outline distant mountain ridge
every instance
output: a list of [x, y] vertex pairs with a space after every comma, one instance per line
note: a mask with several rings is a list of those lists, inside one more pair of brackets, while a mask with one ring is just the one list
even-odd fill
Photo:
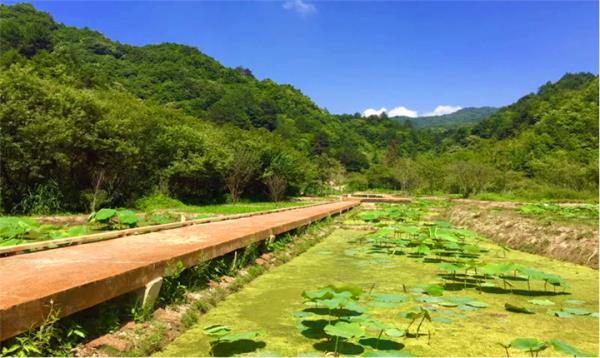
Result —
[[413, 118], [404, 116], [393, 117], [392, 119], [402, 123], [409, 121], [414, 128], [437, 127], [445, 127], [443, 128], [462, 126], [477, 124], [490, 116], [499, 110], [499, 108], [487, 106], [482, 107], [469, 107], [461, 109], [453, 113], [439, 116], [426, 116]]

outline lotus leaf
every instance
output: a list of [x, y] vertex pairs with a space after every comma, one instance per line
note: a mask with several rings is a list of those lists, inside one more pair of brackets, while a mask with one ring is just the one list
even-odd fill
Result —
[[231, 333], [221, 337], [219, 340], [221, 342], [233, 342], [243, 340], [253, 340], [259, 336], [262, 336], [261, 332], [255, 331], [250, 331], [252, 332], [247, 332]]
[[309, 317], [313, 315], [313, 313], [305, 311], [295, 311], [292, 315], [296, 318], [304, 318]]
[[452, 323], [452, 320], [448, 318], [444, 317], [432, 317], [432, 321], [434, 322], [445, 323], [447, 324]]
[[221, 337], [226, 335], [230, 333], [232, 329], [226, 326], [217, 324], [218, 325], [214, 325], [206, 326], [203, 329], [203, 333], [210, 336], [214, 336]]
[[385, 309], [394, 308], [398, 305], [397, 303], [383, 302], [375, 301], [371, 301], [373, 302], [369, 302], [368, 305], [369, 307], [378, 308], [383, 308]]
[[464, 252], [473, 254], [478, 253], [482, 250], [481, 249], [479, 246], [475, 245], [465, 245], [463, 248], [463, 250]]
[[478, 310], [478, 308], [466, 305], [467, 304], [462, 304], [464, 305], [459, 305], [458, 308], [465, 311], [473, 311]]
[[549, 342], [553, 347], [556, 351], [564, 353], [571, 356], [588, 357], [592, 357], [596, 355], [579, 351], [578, 349], [564, 342], [557, 339], [551, 339]]
[[440, 263], [438, 266], [442, 269], [451, 272], [455, 272], [459, 270], [464, 268], [464, 265], [460, 264], [446, 263]]
[[385, 334], [390, 337], [401, 337], [405, 335], [405, 331], [393, 327], [384, 330], [384, 334]]
[[403, 233], [411, 234], [415, 234], [419, 233], [419, 228], [415, 226], [401, 226], [396, 229], [396, 230]]
[[543, 305], [547, 306], [554, 305], [555, 303], [549, 300], [545, 299], [533, 299], [528, 301], [528, 302], [536, 305]]
[[440, 306], [449, 307], [457, 307], [458, 305], [457, 303], [451, 302], [443, 301], [438, 303]]
[[134, 211], [128, 210], [119, 210], [117, 213], [118, 218], [121, 223], [129, 226], [133, 226], [136, 224], [138, 220], [136, 215]]
[[390, 294], [380, 293], [376, 293], [372, 295], [372, 296], [375, 301], [393, 303], [399, 303], [404, 302], [408, 300], [408, 296], [403, 294]]
[[368, 329], [376, 330], [379, 331], [383, 331], [390, 328], [393, 328], [388, 325], [373, 319], [368, 318], [370, 319], [364, 319], [360, 321], [362, 325]]
[[488, 304], [484, 303], [485, 302], [475, 301], [470, 301], [466, 303], [466, 305], [477, 308], [483, 308], [488, 307]]
[[517, 266], [516, 269], [518, 271], [524, 275], [531, 279], [538, 279], [543, 280], [548, 275], [543, 272], [528, 268], [521, 266]]
[[591, 312], [587, 310], [578, 308], [563, 308], [562, 311], [572, 314], [572, 315], [583, 316], [591, 314]]
[[508, 311], [518, 313], [532, 314], [535, 313], [531, 311], [525, 307], [521, 306], [517, 306], [509, 303], [505, 303], [505, 309]]
[[433, 284], [426, 287], [425, 286], [425, 291], [428, 295], [433, 296], [442, 296], [443, 294], [444, 289], [441, 286]]
[[333, 325], [329, 324], [324, 329], [325, 333], [331, 336], [335, 336], [350, 339], [348, 338], [359, 337], [364, 335], [364, 331], [358, 323], [339, 322]]
[[393, 350], [388, 350], [386, 351], [373, 351], [363, 354], [364, 357], [411, 357], [413, 356], [409, 353], [403, 351]]
[[431, 251], [431, 249], [426, 245], [420, 245], [415, 248], [415, 253], [423, 255], [426, 255], [430, 253]]
[[549, 311], [549, 313], [557, 317], [562, 318], [569, 318], [573, 316], [571, 313], [563, 311]]
[[446, 299], [444, 300], [460, 304], [465, 304], [468, 302], [474, 301], [475, 300], [469, 297], [453, 296], [449, 296], [444, 298]]
[[546, 343], [538, 340], [534, 338], [517, 338], [510, 343], [510, 347], [524, 351], [537, 352], [542, 350], [547, 347]]
[[106, 208], [104, 208], [93, 214], [91, 216], [91, 220], [89, 221], [106, 222], [110, 220], [110, 219], [116, 215], [117, 211], [114, 209]]
[[419, 302], [432, 303], [437, 303], [442, 301], [442, 299], [438, 297], [424, 296], [420, 296], [415, 298], [415, 300]]

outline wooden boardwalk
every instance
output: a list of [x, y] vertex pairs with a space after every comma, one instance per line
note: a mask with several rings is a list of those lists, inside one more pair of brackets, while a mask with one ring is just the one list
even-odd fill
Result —
[[152, 280], [163, 276], [165, 267], [180, 260], [188, 267], [196, 264], [201, 260], [215, 258], [246, 246], [252, 242], [263, 240], [308, 224], [329, 216], [339, 214], [358, 205], [360, 201], [342, 201], [226, 221], [201, 224], [80, 245], [0, 258], [0, 342], [37, 325], [48, 315], [51, 300], [61, 317], [66, 316], [143, 287]]

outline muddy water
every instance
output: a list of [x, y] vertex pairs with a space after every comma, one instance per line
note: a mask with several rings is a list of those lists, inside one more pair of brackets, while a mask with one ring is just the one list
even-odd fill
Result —
[[[383, 307], [361, 303], [368, 308], [368, 316], [403, 329], [409, 324], [408, 320], [398, 317], [398, 313], [423, 304], [413, 300], [420, 295], [411, 293], [410, 289], [423, 284], [442, 283], [438, 266], [404, 255], [368, 254], [363, 250], [365, 244], [357, 241], [365, 232], [345, 230], [337, 230], [329, 237], [289, 263], [276, 268], [253, 281], [237, 293], [233, 294], [201, 318], [197, 324], [170, 344], [158, 355], [173, 356], [204, 356], [209, 354], [209, 341], [202, 331], [203, 326], [215, 324], [227, 325], [236, 332], [261, 330], [263, 334], [257, 343], [245, 343], [238, 346], [230, 346], [216, 353], [224, 355], [232, 353], [291, 356], [326, 353], [317, 350], [319, 341], [303, 336], [299, 328], [301, 319], [295, 317], [294, 313], [305, 308], [301, 294], [305, 290], [312, 290], [331, 284], [350, 284], [368, 289], [374, 285], [373, 291], [384, 293], [403, 293], [403, 285], [407, 287], [411, 300], [392, 307]], [[589, 268], [512, 250], [505, 259], [494, 244], [486, 243], [482, 245], [490, 250], [486, 255], [486, 262], [503, 262], [508, 260], [550, 273], [560, 274], [570, 286], [569, 295], [555, 295], [543, 291], [543, 283], [532, 281], [532, 289], [540, 295], [535, 297], [505, 293], [480, 293], [473, 288], [445, 291], [444, 296], [467, 296], [488, 304], [488, 307], [476, 310], [438, 307], [433, 317], [444, 318], [423, 325], [423, 330], [431, 332], [431, 338], [396, 338], [396, 349], [418, 356], [505, 356], [505, 351], [497, 342], [507, 343], [518, 337], [531, 337], [543, 340], [556, 338], [573, 345], [583, 351], [598, 353], [598, 319], [590, 316], [566, 318], [559, 318], [546, 313], [550, 309], [558, 310], [560, 306], [571, 307], [564, 301], [575, 299], [586, 302], [575, 307], [597, 312], [598, 306], [598, 272]], [[507, 312], [504, 308], [505, 302], [526, 306], [536, 313], [531, 315]], [[534, 298], [554, 301], [556, 306], [536, 306], [526, 302]], [[544, 356], [562, 355], [550, 348], [543, 352]], [[512, 350], [511, 355], [518, 355], [518, 351]], [[515, 285], [527, 285], [516, 281]]]

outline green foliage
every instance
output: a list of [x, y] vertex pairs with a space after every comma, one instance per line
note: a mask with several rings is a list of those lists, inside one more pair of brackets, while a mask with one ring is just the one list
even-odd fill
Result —
[[29, 190], [25, 195], [22, 201], [17, 206], [19, 212], [32, 215], [45, 215], [60, 212], [62, 211], [62, 206], [63, 198], [59, 188], [55, 181], [50, 181], [49, 183], [37, 185], [33, 190]]
[[555, 204], [543, 203], [536, 203], [534, 204], [526, 204], [519, 207], [518, 211], [527, 216], [538, 217], [550, 220], [577, 221], [585, 221], [592, 222], [598, 220], [598, 205], [584, 204], [573, 206], [563, 206]]
[[185, 301], [186, 286], [182, 284], [180, 278], [185, 269], [183, 262], [177, 260], [177, 262], [168, 266], [165, 270], [163, 280], [158, 299], [159, 305], [163, 305], [177, 303], [181, 303]]
[[23, 239], [31, 232], [37, 229], [39, 226], [34, 220], [25, 218], [13, 217], [0, 217], [0, 246], [5, 246], [16, 245], [23, 242]]
[[108, 226], [112, 228], [129, 227], [134, 227], [138, 224], [138, 219], [136, 215], [133, 211], [125, 209], [119, 209], [119, 210], [108, 208], [104, 208], [100, 210], [91, 214], [88, 219], [90, 223], [100, 223], [104, 225]]
[[145, 322], [151, 319], [154, 311], [154, 305], [142, 304], [141, 300], [137, 300], [135, 304], [131, 307], [130, 314], [131, 312], [131, 317], [134, 321], [138, 323]]
[[3, 342], [0, 352], [0, 356], [15, 356], [19, 357], [40, 356], [67, 356], [74, 347], [80, 342], [87, 337], [87, 333], [80, 325], [73, 321], [68, 320], [64, 322], [59, 322], [58, 313], [52, 305], [50, 311], [40, 326], [25, 333]]
[[135, 208], [144, 211], [149, 211], [158, 209], [177, 208], [181, 208], [185, 206], [181, 201], [172, 198], [162, 194], [157, 193], [152, 195], [142, 197], [135, 202]]
[[[598, 77], [588, 73], [568, 74], [555, 83], [544, 84], [538, 92], [500, 109], [473, 127], [421, 128], [383, 116], [364, 118], [358, 114], [331, 115], [293, 87], [255, 78], [249, 69], [226, 67], [192, 47], [169, 43], [136, 47], [115, 42], [92, 30], [67, 27], [27, 4], [0, 5], [1, 30], [3, 37], [0, 64], [0, 138], [4, 151], [0, 165], [1, 209], [13, 213], [52, 213], [62, 211], [92, 211], [99, 207], [121, 207], [136, 203], [145, 210], [159, 205], [178, 206], [179, 202], [162, 200], [167, 197], [190, 203], [236, 201], [241, 197], [279, 201], [285, 196], [378, 188], [420, 192], [449, 191], [467, 196], [483, 192], [549, 196], [556, 198], [595, 198], [598, 190]], [[489, 115], [494, 109], [467, 109], [451, 114], [461, 122]], [[142, 199], [154, 192], [162, 195]]]

